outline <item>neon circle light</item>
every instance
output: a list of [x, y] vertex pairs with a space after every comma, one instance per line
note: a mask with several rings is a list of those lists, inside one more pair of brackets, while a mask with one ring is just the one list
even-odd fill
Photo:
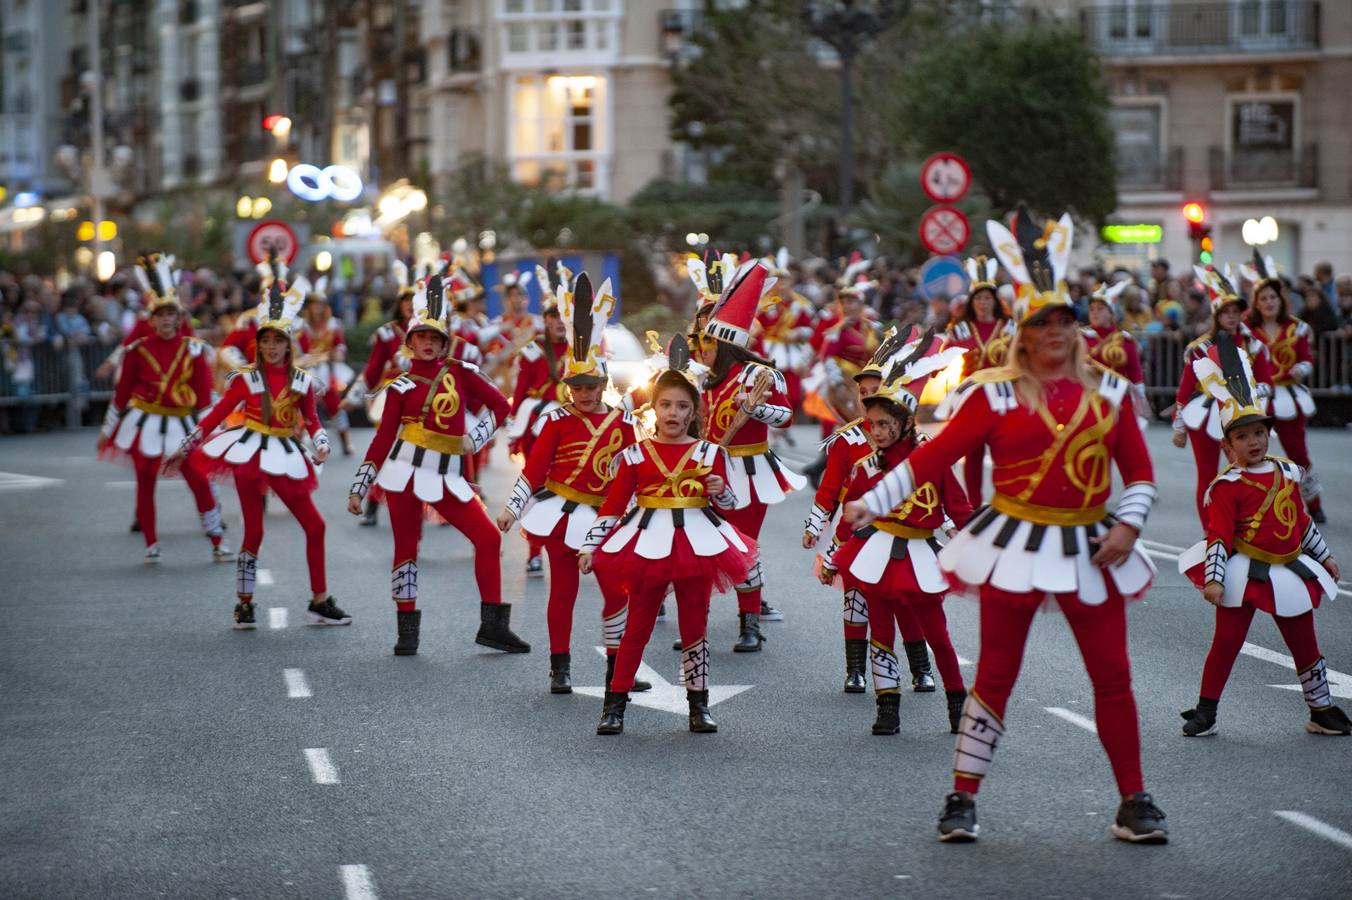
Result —
[[313, 164], [301, 163], [291, 168], [287, 175], [286, 182], [290, 190], [302, 199], [315, 203], [329, 198], [341, 202], [352, 202], [360, 196], [364, 186], [356, 172], [345, 166], [331, 165], [321, 169]]

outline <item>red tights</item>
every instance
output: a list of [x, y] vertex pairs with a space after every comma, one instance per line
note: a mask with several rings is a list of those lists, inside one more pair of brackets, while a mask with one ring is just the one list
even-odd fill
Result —
[[[1112, 767], [1120, 794], [1124, 797], [1143, 790], [1137, 710], [1132, 691], [1127, 645], [1126, 601], [1110, 587], [1110, 597], [1100, 606], [1083, 605], [1073, 594], [1055, 595], [1074, 636], [1093, 686], [1097, 730]], [[1040, 593], [1009, 593], [983, 585], [980, 594], [980, 653], [973, 693], [1001, 721], [1019, 671], [1029, 630], [1045, 595]], [[981, 779], [956, 776], [955, 790], [977, 793]]]
[[1204, 494], [1219, 472], [1221, 463], [1221, 447], [1219, 442], [1212, 440], [1204, 429], [1189, 430], [1188, 435], [1195, 461], [1197, 476], [1196, 494], [1195, 499], [1199, 518], [1204, 526], [1206, 522], [1204, 510]]
[[[904, 602], [896, 605], [894, 612], [895, 623], [904, 643], [913, 643], [928, 639], [927, 635], [912, 608]], [[869, 636], [869, 622], [852, 623], [846, 617], [843, 621], [844, 639], [849, 640], [867, 640]], [[856, 583], [846, 588], [847, 592], [852, 587], [856, 588], [860, 586]]]
[[957, 691], [965, 689], [956, 654], [948, 632], [942, 594], [902, 593], [880, 591], [875, 588], [865, 593], [868, 604], [869, 624], [873, 641], [893, 652], [896, 630], [901, 630], [903, 642], [910, 643], [906, 635], [906, 625], [919, 630], [920, 634], [916, 639], [926, 641], [933, 653], [934, 662], [940, 673], [945, 691]]
[[[1284, 455], [1302, 468], [1308, 470], [1312, 465], [1307, 443], [1306, 427], [1307, 421], [1303, 415], [1299, 415], [1294, 420], [1275, 420], [1273, 427], [1281, 444]], [[1311, 511], [1320, 509], [1322, 505], [1319, 497], [1315, 496], [1307, 505]]]
[[326, 593], [325, 552], [325, 522], [313, 503], [312, 491], [302, 482], [283, 477], [276, 477], [266, 480], [256, 472], [237, 465], [234, 474], [244, 526], [241, 550], [256, 557], [259, 553], [264, 533], [264, 497], [268, 490], [277, 495], [303, 529], [306, 539], [306, 554], [312, 592], [317, 595]]
[[[462, 502], [445, 493], [441, 500], [431, 505], [437, 513], [471, 542], [474, 552], [474, 569], [481, 602], [494, 604], [501, 603], [501, 568], [500, 564], [501, 534], [486, 512], [483, 502], [476, 497], [467, 502]], [[424, 502], [410, 490], [386, 493], [394, 541], [394, 567], [417, 561], [423, 521]], [[416, 598], [396, 601], [399, 612], [416, 610]]]
[[[631, 690], [645, 648], [651, 636], [660, 606], [665, 596], [668, 585], [662, 584], [636, 591], [629, 596], [627, 625], [620, 643], [610, 687], [612, 691], [624, 693]], [[673, 582], [682, 647], [692, 648], [706, 636], [709, 603], [712, 592], [712, 584], [707, 578], [690, 578]]]
[[[1219, 700], [1243, 645], [1256, 608], [1246, 603], [1238, 607], [1217, 607], [1215, 634], [1203, 668], [1200, 696], [1212, 700]], [[1294, 660], [1296, 671], [1302, 672], [1321, 657], [1313, 622], [1313, 610], [1297, 616], [1273, 618]]]
[[[164, 461], [161, 457], [149, 458], [134, 452], [133, 456], [136, 478], [136, 517], [141, 527], [146, 545], [151, 546], [158, 542], [156, 523], [155, 491], [159, 472]], [[216, 499], [212, 492], [209, 482], [202, 470], [200, 453], [194, 451], [185, 459], [180, 471], [185, 482], [193, 494], [199, 514], [204, 514], [216, 507]], [[219, 535], [214, 540], [219, 541]]]
[[[580, 583], [580, 573], [578, 567], [578, 551], [572, 549], [560, 537], [534, 538], [540, 541], [549, 560], [549, 590], [547, 610], [547, 623], [550, 641], [551, 653], [569, 653], [574, 611]], [[598, 572], [598, 583], [601, 587], [603, 599], [602, 616], [603, 622], [625, 608], [626, 598], [623, 588], [605, 579]], [[614, 655], [617, 648], [607, 641], [607, 655]]]
[[[757, 541], [769, 506], [754, 500], [747, 506], [740, 509], [721, 511], [722, 516], [743, 534]], [[755, 587], [738, 586], [736, 591], [739, 612], [760, 614], [762, 598], [762, 589], [758, 581]], [[759, 551], [758, 549], [756, 570], [752, 572], [752, 577], [758, 579], [762, 577], [759, 567]]]

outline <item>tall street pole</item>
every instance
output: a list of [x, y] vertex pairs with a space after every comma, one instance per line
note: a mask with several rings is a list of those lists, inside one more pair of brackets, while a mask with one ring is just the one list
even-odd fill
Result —
[[109, 176], [105, 166], [101, 54], [98, 0], [90, 0], [88, 22], [91, 65], [91, 83], [89, 87], [91, 102], [91, 163], [89, 171], [89, 186], [95, 234], [93, 244], [95, 271], [103, 248], [103, 242], [100, 231], [105, 214], [104, 199], [108, 186]]
[[848, 220], [852, 209], [853, 197], [853, 154], [852, 73], [855, 49], [852, 44], [848, 49], [840, 51], [842, 99], [841, 104], [841, 139], [839, 169], [839, 217], [842, 227]]

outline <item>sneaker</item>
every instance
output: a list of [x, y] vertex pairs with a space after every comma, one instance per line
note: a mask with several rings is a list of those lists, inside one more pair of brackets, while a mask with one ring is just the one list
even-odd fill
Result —
[[349, 625], [353, 619], [335, 605], [333, 597], [329, 596], [324, 601], [317, 605], [311, 603], [306, 614], [310, 625]]
[[1330, 706], [1322, 709], [1310, 710], [1310, 719], [1306, 726], [1307, 733], [1336, 736], [1344, 736], [1352, 734], [1352, 721], [1338, 706]]
[[770, 605], [762, 599], [759, 616], [761, 621], [783, 621], [784, 617], [783, 613]]
[[214, 562], [226, 562], [235, 560], [235, 553], [223, 542], [213, 546], [212, 551], [212, 557]]
[[1216, 711], [1198, 708], [1184, 711], [1180, 715], [1186, 720], [1182, 730], [1184, 736], [1193, 737], [1217, 735], [1218, 729]]
[[940, 842], [973, 842], [977, 840], [979, 829], [977, 822], [974, 797], [966, 792], [956, 791], [946, 796], [945, 805], [938, 823], [939, 838]]
[[256, 623], [254, 606], [251, 601], [240, 601], [236, 606], [234, 612], [234, 628], [238, 630], [251, 630], [256, 629]]
[[161, 551], [158, 543], [148, 547], [145, 552], [144, 559], [145, 564], [150, 565], [157, 565], [161, 560]]
[[129, 533], [140, 533], [142, 530], [138, 519], [134, 518], [132, 519], [129, 529]]
[[665, 602], [662, 602], [659, 607], [658, 614], [655, 621], [659, 623], [666, 622], [667, 620], [667, 614]]
[[543, 559], [539, 556], [535, 556], [528, 559], [526, 566], [526, 574], [530, 577], [542, 577], [544, 573]]
[[1148, 793], [1138, 792], [1124, 800], [1118, 810], [1115, 823], [1110, 828], [1111, 834], [1117, 839], [1129, 842], [1159, 844], [1167, 843], [1168, 831], [1164, 824], [1165, 814], [1156, 806]]

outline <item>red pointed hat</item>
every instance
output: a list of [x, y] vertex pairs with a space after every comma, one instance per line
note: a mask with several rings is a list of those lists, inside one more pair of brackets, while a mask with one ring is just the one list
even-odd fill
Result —
[[750, 330], [763, 293], [773, 284], [773, 278], [767, 283], [769, 271], [763, 263], [756, 261], [742, 266], [715, 306], [704, 329], [704, 334], [746, 348], [750, 341]]

